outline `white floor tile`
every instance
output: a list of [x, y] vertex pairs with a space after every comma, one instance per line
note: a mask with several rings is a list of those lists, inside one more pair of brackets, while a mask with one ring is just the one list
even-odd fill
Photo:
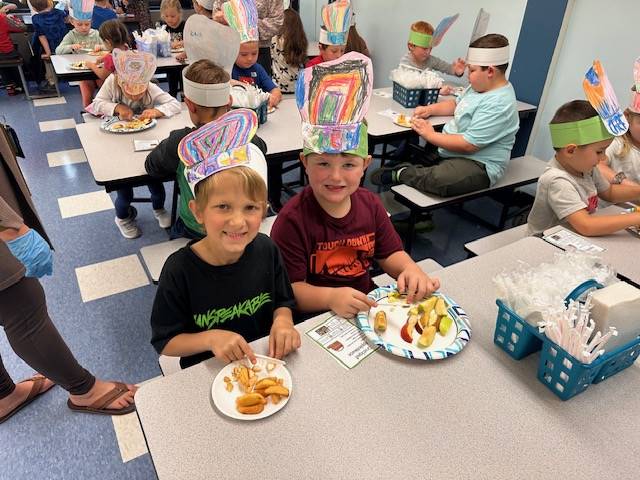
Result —
[[49, 98], [35, 99], [33, 100], [33, 104], [35, 107], [48, 106], [53, 105], [66, 104], [66, 100], [64, 96], [60, 96], [62, 97], [53, 97]]
[[144, 286], [149, 284], [149, 280], [137, 255], [127, 256], [82, 267], [76, 268], [76, 275], [82, 299], [85, 302], [124, 292], [136, 288]]
[[54, 167], [78, 163], [87, 162], [87, 159], [83, 149], [81, 148], [79, 149], [65, 150], [51, 153], [47, 153], [47, 160], [50, 167]]
[[74, 129], [76, 124], [73, 118], [64, 119], [39, 122], [39, 127], [41, 132], [54, 131], [59, 130], [70, 129]]
[[59, 206], [62, 218], [66, 218], [107, 210], [115, 208], [111, 197], [103, 190], [91, 192], [72, 196], [64, 197], [58, 199]]
[[127, 462], [148, 453], [143, 433], [136, 413], [133, 412], [129, 414], [116, 416], [112, 416], [113, 425], [123, 463]]

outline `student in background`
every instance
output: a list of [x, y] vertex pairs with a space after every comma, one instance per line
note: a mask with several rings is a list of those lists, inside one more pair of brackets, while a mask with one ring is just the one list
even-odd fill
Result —
[[640, 225], [640, 211], [622, 215], [590, 215], [597, 210], [599, 198], [614, 203], [640, 198], [640, 186], [636, 185], [611, 184], [602, 177], [598, 168], [599, 163], [605, 160], [607, 147], [611, 144], [613, 136], [607, 131], [598, 113], [589, 102], [582, 100], [574, 100], [561, 106], [552, 119], [549, 126], [555, 155], [550, 161], [547, 169], [539, 178], [534, 203], [528, 218], [528, 231], [530, 235], [540, 235], [546, 230], [559, 224], [567, 226], [584, 236], [596, 236], [610, 234], [628, 227]]
[[99, 29], [101, 25], [105, 22], [109, 20], [117, 19], [117, 15], [114, 9], [112, 9], [111, 5], [108, 0], [95, 0], [95, 3], [93, 11], [93, 15], [91, 21], [91, 28], [95, 29]]
[[367, 46], [366, 41], [361, 37], [356, 28], [355, 16], [355, 12], [352, 13], [351, 25], [349, 29], [347, 42], [346, 46], [345, 53], [348, 53], [354, 51], [362, 54], [368, 57], [371, 57], [370, 53]]
[[[116, 72], [105, 80], [92, 105], [92, 113], [108, 116], [116, 116], [124, 120], [132, 120], [135, 115], [139, 119], [152, 119], [171, 116], [181, 112], [181, 104], [155, 84], [150, 82], [156, 68], [156, 60], [152, 54], [117, 50], [113, 51]], [[136, 238], [142, 234], [135, 221], [138, 212], [131, 204], [133, 197], [133, 187], [118, 189], [115, 204], [116, 215], [115, 222], [124, 237], [130, 239]], [[171, 224], [170, 216], [164, 208], [165, 192], [162, 182], [153, 181], [147, 184], [150, 190], [154, 216], [161, 228], [169, 228]]]
[[85, 64], [98, 76], [99, 80], [104, 80], [115, 71], [115, 67], [112, 54], [113, 49], [128, 50], [129, 34], [124, 24], [118, 20], [108, 20], [102, 24], [99, 30], [99, 35], [102, 40], [104, 48], [109, 52], [95, 62], [85, 61]]
[[212, 19], [213, 12], [212, 8], [213, 6], [214, 0], [194, 0], [193, 3], [194, 10], [196, 14], [204, 15], [208, 18]]
[[46, 79], [40, 85], [40, 90], [46, 92], [55, 91], [55, 73], [50, 61], [50, 57], [61, 42], [68, 31], [66, 20], [68, 15], [66, 11], [53, 8], [49, 0], [33, 0], [31, 3], [37, 13], [31, 17], [34, 30], [33, 45], [34, 54], [36, 58], [40, 58], [44, 60], [45, 74]]
[[[409, 302], [419, 299], [439, 288], [439, 281], [428, 277], [402, 248], [402, 243], [377, 195], [359, 185], [371, 159], [368, 152], [367, 127], [364, 118], [367, 112], [373, 80], [372, 66], [369, 58], [352, 51], [340, 59], [325, 64], [326, 77], [315, 76], [312, 67], [300, 73], [296, 95], [303, 102], [300, 111], [303, 122], [303, 152], [300, 157], [309, 179], [309, 186], [286, 203], [276, 219], [270, 235], [282, 252], [299, 310], [307, 314], [330, 310], [348, 319], [376, 304], [366, 294], [375, 288], [369, 272], [374, 259], [386, 273], [397, 279], [399, 290], [407, 293]], [[355, 106], [350, 109], [330, 109], [335, 94], [341, 94], [346, 104]], [[342, 86], [332, 85], [332, 77], [339, 72], [343, 81]], [[340, 64], [349, 61], [350, 70]]]
[[[92, 3], [85, 0], [72, 0], [70, 11], [70, 23], [73, 25], [74, 29], [68, 32], [56, 49], [55, 51], [57, 55], [73, 53], [86, 53], [87, 49], [96, 51], [102, 49], [102, 41], [97, 30], [91, 28], [91, 19], [93, 11], [93, 7]], [[95, 91], [97, 87], [95, 80], [84, 80], [79, 82], [79, 86], [82, 99], [83, 107], [87, 107], [91, 102]]]
[[[505, 173], [519, 126], [519, 120], [514, 89], [505, 76], [509, 59], [509, 46], [507, 38], [498, 34], [488, 34], [471, 43], [467, 56], [470, 86], [454, 99], [416, 108], [412, 121], [413, 130], [433, 146], [438, 148], [436, 157], [429, 160], [437, 164], [426, 167], [403, 163], [388, 167], [383, 167], [372, 172], [371, 180], [375, 185], [388, 186], [404, 183], [424, 192], [444, 197], [459, 195], [487, 188], [496, 183]], [[436, 132], [427, 117], [453, 114], [453, 119], [446, 124], [441, 132]]]
[[293, 294], [279, 251], [269, 237], [258, 232], [266, 211], [266, 161], [261, 151], [249, 142], [257, 129], [258, 118], [252, 110], [236, 108], [184, 137], [177, 148], [185, 168], [185, 175], [195, 199], [190, 201], [190, 207], [197, 221], [202, 224], [207, 235], [201, 240], [194, 240], [170, 256], [163, 267], [151, 315], [152, 344], [159, 354], [181, 357], [180, 364], [183, 369], [213, 356], [225, 363], [246, 358], [255, 364], [255, 356], [248, 342], [269, 335], [269, 356], [280, 358], [300, 347], [301, 339], [292, 321]]
[[434, 30], [429, 22], [419, 21], [412, 24], [410, 28], [409, 40], [407, 44], [408, 52], [400, 59], [400, 65], [407, 65], [421, 70], [428, 69], [435, 70], [444, 73], [461, 77], [464, 73], [466, 65], [464, 60], [459, 58], [451, 64], [437, 57], [431, 55], [432, 47], [432, 37]]
[[182, 8], [179, 0], [162, 0], [160, 7], [161, 18], [164, 24], [171, 37], [171, 49], [183, 48], [183, 33], [185, 21], [182, 18]]
[[297, 12], [289, 8], [284, 11], [284, 22], [282, 33], [273, 37], [271, 41], [271, 53], [273, 78], [283, 93], [294, 93], [299, 70], [304, 67], [307, 56], [308, 41], [300, 17]]
[[309, 67], [340, 58], [345, 52], [351, 19], [351, 10], [350, 3], [345, 0], [340, 0], [322, 7], [322, 16], [324, 23], [320, 30], [319, 37], [319, 55], [306, 63], [305, 67]]
[[[27, 28], [20, 18], [8, 13], [18, 7], [14, 4], [10, 3], [5, 3], [0, 1], [0, 60], [7, 60], [22, 59], [21, 55], [14, 47], [10, 34], [24, 32]], [[8, 95], [15, 95], [22, 91], [22, 84], [17, 69], [10, 69], [4, 68], [2, 72]]]

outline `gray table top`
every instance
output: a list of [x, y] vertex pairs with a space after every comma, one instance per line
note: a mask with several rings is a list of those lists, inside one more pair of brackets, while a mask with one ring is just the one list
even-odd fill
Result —
[[[598, 254], [604, 261], [609, 264], [621, 275], [636, 284], [640, 284], [640, 260], [638, 260], [638, 254], [640, 251], [640, 238], [625, 230], [621, 230], [613, 234], [595, 237], [589, 237], [586, 241], [606, 249]], [[624, 210], [616, 205], [612, 205], [598, 210], [594, 215], [614, 215], [619, 214]], [[567, 227], [557, 226], [543, 232], [545, 236]]]
[[[64, 78], [65, 75], [76, 75], [85, 72], [89, 76], [93, 76], [93, 73], [89, 70], [83, 71], [70, 69], [69, 64], [80, 61], [91, 61], [95, 62], [99, 57], [86, 54], [64, 54], [62, 55], [52, 55], [51, 58], [55, 73], [60, 78]], [[182, 68], [185, 64], [177, 61], [174, 54], [170, 57], [159, 57], [156, 59], [157, 63], [157, 69], [163, 70], [169, 68]]]
[[[215, 359], [143, 385], [136, 396], [138, 413], [159, 479], [252, 478], [475, 478], [509, 479], [520, 478], [635, 478], [640, 467], [638, 421], [640, 410], [637, 394], [640, 370], [637, 365], [602, 383], [590, 386], [586, 392], [564, 403], [536, 380], [538, 353], [516, 362], [493, 344], [496, 309], [491, 278], [504, 269], [512, 268], [518, 259], [535, 264], [551, 259], [558, 249], [537, 238], [526, 238], [500, 249], [437, 271], [445, 292], [467, 310], [472, 326], [471, 343], [457, 356], [438, 362], [409, 361], [377, 351], [354, 369], [347, 371], [303, 334], [301, 350], [286, 359], [294, 382], [292, 398], [282, 411], [262, 421], [240, 422], [221, 416], [212, 404], [210, 386], [221, 366]], [[301, 333], [324, 320], [326, 314], [299, 325]], [[266, 352], [266, 338], [252, 344], [258, 352]]]

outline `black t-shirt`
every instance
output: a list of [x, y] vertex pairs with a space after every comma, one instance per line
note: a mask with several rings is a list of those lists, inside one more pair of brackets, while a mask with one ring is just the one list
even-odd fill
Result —
[[[196, 239], [170, 256], [163, 267], [151, 315], [152, 338], [151, 343], [159, 354], [171, 339], [180, 333], [195, 333], [217, 328], [236, 332], [244, 337], [248, 342], [269, 335], [275, 309], [282, 307], [294, 308], [295, 303], [292, 289], [278, 249], [268, 236], [260, 233], [247, 247], [237, 263], [221, 266], [213, 266], [205, 262], [192, 251], [191, 247]], [[182, 357], [180, 363], [183, 369], [213, 356], [210, 351], [187, 357]]]
[[166, 31], [171, 34], [170, 35], [171, 39], [172, 42], [177, 41], [182, 41], [183, 39], [183, 32], [185, 24], [185, 22], [183, 19], [178, 26], [174, 28], [170, 26], [164, 22], [161, 23], [166, 26]]

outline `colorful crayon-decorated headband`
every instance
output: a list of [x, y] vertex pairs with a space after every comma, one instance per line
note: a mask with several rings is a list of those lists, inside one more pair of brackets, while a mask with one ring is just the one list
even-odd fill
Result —
[[322, 17], [324, 25], [320, 30], [319, 37], [319, 43], [326, 45], [346, 45], [348, 37], [348, 33], [351, 22], [351, 8], [349, 0], [340, 0], [322, 7]]
[[509, 45], [496, 48], [489, 48], [469, 47], [467, 53], [466, 62], [468, 65], [481, 66], [492, 66], [503, 65], [509, 63], [510, 53]]
[[629, 108], [633, 113], [640, 113], [640, 57], [634, 61], [634, 84], [631, 89], [632, 90], [631, 99], [630, 103]]
[[256, 6], [254, 0], [229, 0], [222, 5], [223, 14], [228, 24], [240, 34], [240, 42], [243, 43], [259, 40], [258, 23], [258, 15]]
[[195, 186], [203, 180], [221, 171], [240, 166], [245, 166], [256, 170], [267, 183], [267, 169], [266, 160], [261, 150], [255, 145], [250, 142], [257, 130], [258, 120], [254, 111], [247, 109], [235, 109], [194, 131], [182, 139], [178, 146], [178, 156], [185, 166], [184, 174], [195, 196]]
[[368, 109], [373, 85], [373, 73], [371, 59], [357, 52], [351, 52], [338, 59], [308, 68], [300, 72], [296, 87], [296, 101], [302, 120], [303, 153], [347, 153], [365, 158], [368, 154], [367, 126], [363, 121]]
[[600, 62], [596, 60], [587, 72], [583, 81], [583, 88], [587, 99], [597, 112], [598, 116], [578, 121], [555, 124], [549, 125], [552, 141], [553, 148], [562, 148], [571, 144], [579, 146], [610, 139], [614, 136], [620, 136], [628, 130], [628, 123], [619, 105], [612, 87]]
[[80, 21], [84, 21], [91, 20], [92, 18], [93, 11], [95, 0], [71, 0], [70, 7], [70, 16], [75, 19]]
[[410, 30], [409, 43], [425, 48], [435, 47], [440, 44], [445, 34], [458, 18], [460, 14], [456, 14], [445, 18], [440, 21], [433, 34], [431, 35]]
[[144, 52], [136, 52], [129, 50], [114, 49], [112, 53], [118, 82], [125, 93], [132, 95], [137, 95], [146, 91], [149, 83], [155, 72], [156, 68], [156, 59], [154, 55]]

